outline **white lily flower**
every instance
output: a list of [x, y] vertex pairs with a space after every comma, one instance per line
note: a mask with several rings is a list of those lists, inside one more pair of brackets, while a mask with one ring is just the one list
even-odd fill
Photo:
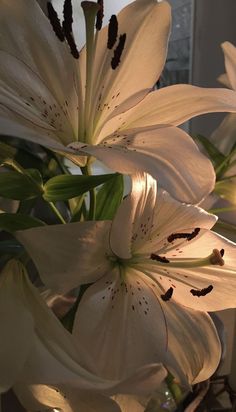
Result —
[[[144, 393], [154, 389], [164, 379], [166, 372], [161, 365], [149, 365], [140, 370], [123, 382], [105, 380], [91, 373], [80, 365], [77, 349], [74, 344], [72, 337], [64, 328], [47, 306], [37, 291], [28, 279], [24, 266], [15, 259], [7, 263], [1, 274], [0, 283], [1, 344], [0, 351], [0, 393], [13, 387], [22, 403], [31, 410], [46, 410], [40, 408], [36, 401], [41, 402], [41, 406], [54, 407], [67, 412], [81, 410], [86, 403], [88, 411], [109, 410], [108, 405], [115, 412], [119, 410], [112, 400], [105, 396], [117, 393], [139, 393], [141, 387]], [[94, 406], [97, 401], [97, 410]]]
[[[77, 16], [71, 12], [70, 1], [64, 3], [64, 19], [62, 27], [54, 11], [53, 7], [49, 5], [50, 22], [35, 0], [2, 0], [0, 6], [0, 53], [1, 57], [0, 80], [0, 103], [1, 133], [20, 137], [43, 145], [60, 152], [68, 152], [73, 159], [86, 162], [88, 156], [97, 158], [116, 171], [129, 174], [139, 171], [146, 171], [160, 180], [161, 184], [168, 187], [174, 197], [190, 202], [198, 202], [213, 189], [215, 176], [211, 163], [200, 153], [195, 144], [184, 131], [175, 127], [192, 117], [203, 113], [221, 111], [236, 112], [236, 96], [232, 91], [224, 89], [207, 89], [186, 85], [177, 85], [150, 92], [161, 72], [165, 61], [170, 22], [170, 7], [166, 1], [158, 2], [151, 0], [137, 0], [127, 6], [119, 13], [117, 18], [113, 15], [109, 26], [94, 32], [94, 25], [99, 5], [93, 2], [82, 2], [86, 18], [87, 34], [87, 46], [80, 53], [73, 36], [72, 27], [76, 27]], [[84, 156], [76, 158], [75, 154]]]
[[113, 222], [106, 221], [76, 223], [46, 227], [33, 228], [16, 234], [34, 261], [45, 284], [53, 290], [64, 293], [83, 283], [94, 283], [85, 291], [76, 315], [73, 332], [80, 348], [88, 348], [96, 371], [107, 377], [123, 377], [141, 365], [154, 360], [163, 362], [175, 374], [180, 378], [191, 383], [207, 379], [217, 367], [220, 356], [220, 345], [214, 325], [206, 312], [225, 309], [236, 306], [236, 245], [210, 230], [217, 218], [198, 207], [179, 203], [173, 199], [165, 192], [156, 193], [156, 181], [149, 176], [144, 177], [137, 175], [133, 180], [133, 191], [122, 203]]

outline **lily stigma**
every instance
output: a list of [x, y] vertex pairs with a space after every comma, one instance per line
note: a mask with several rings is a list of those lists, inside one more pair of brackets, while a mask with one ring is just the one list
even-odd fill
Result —
[[[181, 129], [176, 127], [192, 117], [209, 112], [236, 112], [236, 94], [231, 90], [202, 88], [190, 85], [176, 85], [152, 90], [160, 76], [165, 62], [171, 21], [170, 5], [165, 1], [159, 2], [152, 0], [136, 0], [123, 9], [117, 16], [113, 15], [107, 27], [102, 27], [103, 2], [82, 1], [86, 25], [86, 46], [79, 50], [74, 28], [78, 22], [78, 18], [70, 0], [64, 0], [63, 21], [60, 21], [52, 4], [48, 2], [48, 18], [35, 0], [2, 1], [0, 5], [0, 53], [1, 57], [0, 80], [0, 130], [3, 135], [21, 138], [43, 145], [66, 156], [81, 166], [88, 165], [96, 158], [113, 170], [127, 175], [141, 171], [148, 172], [160, 182], [174, 197], [187, 202], [197, 203], [214, 189], [215, 175], [211, 162], [202, 154], [189, 136]], [[188, 162], [193, 156], [196, 162]]]
[[185, 383], [191, 383], [206, 379], [211, 375], [218, 365], [221, 350], [216, 331], [208, 312], [234, 307], [236, 303], [235, 290], [236, 286], [235, 267], [236, 263], [235, 244], [210, 230], [218, 218], [198, 207], [177, 202], [168, 193], [161, 190], [157, 191], [156, 181], [150, 176], [137, 175], [132, 177], [132, 191], [122, 202], [113, 221], [83, 222], [34, 228], [16, 233], [16, 237], [22, 243], [33, 260], [45, 285], [56, 293], [65, 293], [82, 284], [90, 284], [83, 295], [75, 316], [73, 334], [79, 348], [87, 348], [94, 363], [94, 368], [107, 378], [123, 377], [142, 365], [157, 360], [162, 362], [171, 372]]

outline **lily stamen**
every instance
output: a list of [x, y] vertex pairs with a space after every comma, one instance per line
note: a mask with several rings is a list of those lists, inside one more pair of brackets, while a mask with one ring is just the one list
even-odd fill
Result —
[[86, 29], [86, 86], [84, 108], [85, 129], [86, 137], [86, 141], [89, 142], [90, 140], [90, 136], [92, 133], [92, 128], [90, 120], [89, 122], [90, 114], [91, 101], [93, 74], [93, 64], [96, 48], [96, 43], [94, 35], [94, 30], [95, 22], [97, 14], [100, 9], [100, 4], [89, 1], [82, 1], [81, 4], [84, 13]]
[[51, 2], [48, 1], [47, 4], [48, 17], [52, 27], [58, 39], [62, 42], [63, 42], [65, 38], [62, 26], [58, 17], [57, 13], [51, 3]]
[[116, 42], [118, 33], [118, 21], [116, 15], [112, 15], [109, 22], [108, 29], [108, 33], [107, 48], [111, 50], [114, 46]]
[[119, 42], [115, 50], [114, 51], [114, 55], [111, 61], [111, 66], [114, 71], [119, 65], [121, 60], [121, 56], [123, 52], [125, 46], [126, 38], [126, 33], [123, 34], [119, 36]]
[[164, 255], [163, 257], [156, 254], [152, 253], [148, 259], [145, 257], [139, 256], [129, 259], [129, 262], [133, 264], [140, 263], [151, 264], [150, 260], [155, 261], [155, 265], [166, 267], [179, 268], [187, 268], [202, 267], [211, 265], [215, 265], [224, 266], [224, 260], [222, 257], [225, 251], [222, 249], [219, 251], [218, 249], [214, 249], [210, 255], [205, 258], [201, 259], [196, 258], [174, 259], [176, 258], [171, 259], [167, 259]]
[[99, 31], [101, 30], [103, 21], [104, 13], [104, 4], [103, 0], [97, 0], [97, 3], [100, 7], [99, 11], [97, 13], [96, 26], [96, 30]]

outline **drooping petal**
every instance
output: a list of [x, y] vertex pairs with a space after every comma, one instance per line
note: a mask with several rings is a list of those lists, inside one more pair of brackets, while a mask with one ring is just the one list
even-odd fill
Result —
[[187, 309], [180, 305], [176, 305], [172, 302], [166, 302], [163, 306], [165, 314], [168, 332], [168, 352], [167, 357], [169, 365], [170, 371], [175, 372], [184, 383], [184, 376], [186, 381], [192, 384], [207, 380], [212, 376], [218, 366], [221, 355], [221, 346], [217, 332], [213, 322], [207, 313], [193, 310]]
[[18, 275], [17, 267], [14, 264], [10, 263], [6, 265], [1, 274], [0, 281], [0, 320], [1, 334], [0, 357], [0, 393], [8, 390], [17, 379], [26, 360], [33, 341], [34, 329], [34, 323], [30, 312], [26, 310], [20, 298], [20, 292], [14, 285], [14, 277]]
[[91, 412], [120, 412], [120, 409], [116, 402], [109, 398], [91, 391], [87, 392], [80, 391], [76, 388], [68, 387], [62, 385], [58, 387], [54, 387], [43, 385], [30, 385], [28, 386], [20, 384], [14, 385], [14, 391], [23, 406], [32, 412], [38, 412], [48, 410], [52, 408], [55, 410], [59, 410], [65, 412], [78, 412], [82, 411]]
[[[167, 43], [169, 35], [170, 19], [170, 8], [167, 2], [158, 3], [152, 0], [146, 0], [142, 1], [138, 0], [130, 4], [121, 11], [118, 15], [118, 36], [126, 33], [126, 40], [120, 63], [116, 69], [112, 69], [111, 62], [116, 48], [118, 44], [118, 39], [112, 50], [107, 49], [108, 31], [107, 27], [101, 30], [98, 37], [97, 48], [93, 69], [93, 76], [94, 82], [92, 100], [94, 108], [97, 112], [97, 118], [94, 125], [97, 131], [103, 122], [112, 112], [116, 107], [131, 96], [144, 89], [148, 89], [152, 88], [159, 77], [165, 61], [167, 49]], [[82, 75], [85, 70], [83, 55], [86, 51], [85, 48], [82, 52], [80, 63]]]
[[[107, 377], [120, 377], [125, 375], [143, 364], [155, 361], [160, 361], [186, 383], [206, 379], [211, 375], [218, 365], [220, 354], [220, 344], [213, 323], [207, 314], [186, 309], [172, 302], [165, 302], [160, 299], [160, 291], [152, 280], [139, 271], [127, 268], [123, 277], [115, 270], [110, 275], [94, 284], [85, 292], [76, 315], [73, 334], [79, 346], [88, 348], [98, 373]], [[89, 326], [86, 319], [91, 319]], [[96, 341], [96, 346], [92, 343]]]
[[227, 76], [229, 79], [231, 86], [235, 91], [236, 89], [236, 48], [232, 43], [228, 42], [224, 42], [221, 46], [223, 50], [225, 59], [225, 66], [227, 74]]
[[46, 286], [56, 292], [65, 293], [82, 284], [93, 282], [100, 278], [110, 267], [109, 261], [106, 258], [106, 252], [109, 252], [109, 238], [110, 222], [78, 222], [65, 225], [56, 225], [43, 227], [34, 228], [24, 231], [20, 231], [16, 232], [16, 237], [24, 246], [35, 263], [41, 277]]
[[144, 174], [139, 174], [132, 176], [132, 189], [131, 194], [127, 196], [121, 204], [112, 223], [110, 238], [110, 242], [111, 248], [115, 254], [122, 258], [131, 258], [131, 248], [136, 248], [141, 239], [143, 243], [148, 238], [149, 238], [152, 225], [155, 202], [156, 202], [156, 182], [150, 175]]
[[167, 87], [149, 93], [142, 101], [126, 112], [112, 119], [106, 124], [101, 132], [101, 136], [107, 135], [113, 132], [119, 128], [123, 131], [131, 128], [142, 127], [146, 127], [155, 125], [166, 124], [177, 126], [194, 117], [205, 113], [218, 112], [236, 112], [236, 93], [232, 90], [217, 88], [203, 88], [190, 85], [181, 84]]
[[125, 174], [130, 174], [140, 172], [147, 172], [157, 179], [159, 185], [165, 188], [176, 198], [189, 203], [197, 203], [214, 189], [215, 175], [211, 162], [202, 154], [189, 136], [182, 130], [175, 127], [167, 126], [162, 126], [144, 129], [133, 129], [122, 133], [116, 132], [97, 146], [84, 145], [79, 143], [70, 145], [75, 150], [77, 149], [79, 154], [85, 153], [93, 156], [104, 162], [110, 168]]
[[[89, 357], [87, 350], [79, 353], [71, 335], [64, 328], [59, 321], [47, 306], [28, 278], [25, 269], [21, 263], [14, 260], [7, 264], [1, 278], [1, 302], [6, 305], [7, 313], [1, 310], [4, 315], [1, 319], [1, 328], [6, 334], [2, 339], [3, 344], [0, 358], [3, 376], [1, 376], [1, 391], [7, 390], [11, 384], [32, 385], [36, 384], [57, 385], [64, 385], [75, 388], [80, 391], [89, 390], [110, 396], [119, 393], [147, 393], [153, 389], [157, 383], [165, 376], [165, 372], [161, 365], [157, 364], [148, 365], [137, 371], [131, 376], [129, 375], [125, 381], [107, 381], [88, 371], [89, 363], [85, 364]], [[80, 356], [86, 368], [82, 367], [79, 361]], [[16, 334], [21, 326], [23, 326], [17, 337]], [[13, 367], [9, 371], [9, 365]], [[9, 327], [9, 320], [12, 321]]]

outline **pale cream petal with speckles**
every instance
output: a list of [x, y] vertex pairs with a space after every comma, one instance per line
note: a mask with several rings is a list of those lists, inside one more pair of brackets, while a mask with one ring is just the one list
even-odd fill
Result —
[[[216, 331], [210, 318], [207, 314], [186, 309], [172, 301], [164, 302], [161, 298], [162, 291], [154, 281], [140, 271], [129, 268], [122, 274], [117, 269], [90, 287], [85, 293], [80, 304], [80, 309], [76, 315], [73, 332], [79, 347], [88, 349], [98, 373], [105, 377], [120, 378], [143, 364], [155, 361], [160, 361], [185, 384], [204, 380], [211, 376], [218, 364], [220, 357], [220, 345]], [[86, 319], [90, 319], [89, 325]]]
[[104, 162], [111, 169], [115, 167], [116, 171], [126, 174], [131, 174], [141, 172], [147, 172], [157, 179], [159, 184], [170, 192], [173, 196], [182, 201], [193, 203], [197, 203], [213, 190], [215, 182], [215, 175], [213, 167], [209, 159], [204, 156], [190, 137], [182, 130], [175, 127], [162, 125], [162, 126], [148, 128], [132, 129], [124, 133], [120, 132], [115, 133], [98, 145], [94, 146], [76, 143], [69, 146], [77, 150], [79, 154], [89, 154]]
[[163, 124], [168, 124], [177, 126], [194, 117], [205, 113], [218, 112], [236, 112], [236, 93], [231, 90], [220, 88], [204, 88], [183, 84], [166, 87], [150, 93], [131, 109], [113, 118], [105, 124], [100, 134], [99, 139], [111, 133], [115, 130], [120, 129], [124, 132], [125, 130], [136, 127], [144, 127]]

